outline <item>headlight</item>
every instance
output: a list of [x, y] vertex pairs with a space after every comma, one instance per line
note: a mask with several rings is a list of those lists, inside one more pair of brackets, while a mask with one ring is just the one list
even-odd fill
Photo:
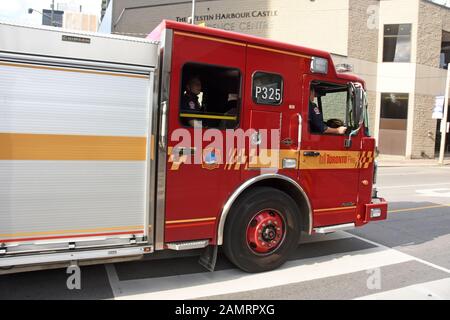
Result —
[[370, 212], [370, 218], [380, 218], [382, 213], [382, 212], [381, 208], [372, 208]]

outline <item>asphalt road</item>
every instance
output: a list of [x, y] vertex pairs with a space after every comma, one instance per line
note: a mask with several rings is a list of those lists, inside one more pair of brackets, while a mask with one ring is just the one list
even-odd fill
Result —
[[67, 275], [65, 269], [41, 271], [0, 276], [0, 299], [259, 299], [446, 299], [450, 299], [450, 167], [390, 167], [380, 168], [378, 183], [380, 194], [388, 200], [390, 205], [388, 220], [371, 224], [355, 230], [319, 236], [305, 236], [296, 251], [282, 268], [271, 272], [259, 274], [247, 274], [235, 268], [220, 254], [215, 273], [206, 272], [197, 262], [197, 252], [190, 252], [183, 257], [171, 256], [156, 260], [152, 258], [141, 261], [82, 267], [81, 290], [68, 290], [66, 286]]

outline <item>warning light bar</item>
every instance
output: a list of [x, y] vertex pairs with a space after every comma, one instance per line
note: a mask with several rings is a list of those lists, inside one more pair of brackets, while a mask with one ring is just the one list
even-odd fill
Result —
[[353, 66], [350, 64], [338, 64], [334, 67], [336, 67], [336, 71], [339, 73], [352, 72], [353, 70]]

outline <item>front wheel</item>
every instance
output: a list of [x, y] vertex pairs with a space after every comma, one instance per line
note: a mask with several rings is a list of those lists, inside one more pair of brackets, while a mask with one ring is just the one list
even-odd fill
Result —
[[239, 268], [247, 272], [259, 272], [273, 270], [280, 266], [288, 259], [289, 254], [297, 247], [301, 229], [298, 206], [290, 196], [279, 190], [267, 187], [258, 187], [241, 197], [233, 207], [226, 220], [223, 246], [226, 256]]

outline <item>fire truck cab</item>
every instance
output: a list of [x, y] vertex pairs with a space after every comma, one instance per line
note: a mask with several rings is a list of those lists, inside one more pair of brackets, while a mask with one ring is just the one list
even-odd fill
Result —
[[[327, 233], [356, 227], [387, 218], [387, 202], [378, 196], [374, 186], [376, 174], [375, 141], [368, 129], [367, 100], [364, 81], [356, 76], [336, 72], [330, 53], [256, 37], [164, 20], [145, 40], [71, 32], [50, 28], [38, 29], [0, 24], [0, 108], [6, 112], [0, 120], [0, 190], [8, 191], [0, 193], [0, 261], [1, 273], [64, 265], [74, 261], [83, 264], [134, 259], [162, 250], [182, 250], [206, 248], [199, 262], [210, 270], [214, 269], [219, 245], [236, 266], [247, 272], [262, 272], [281, 266], [297, 246], [301, 234]], [[41, 37], [47, 44], [45, 48], [25, 39]]]

